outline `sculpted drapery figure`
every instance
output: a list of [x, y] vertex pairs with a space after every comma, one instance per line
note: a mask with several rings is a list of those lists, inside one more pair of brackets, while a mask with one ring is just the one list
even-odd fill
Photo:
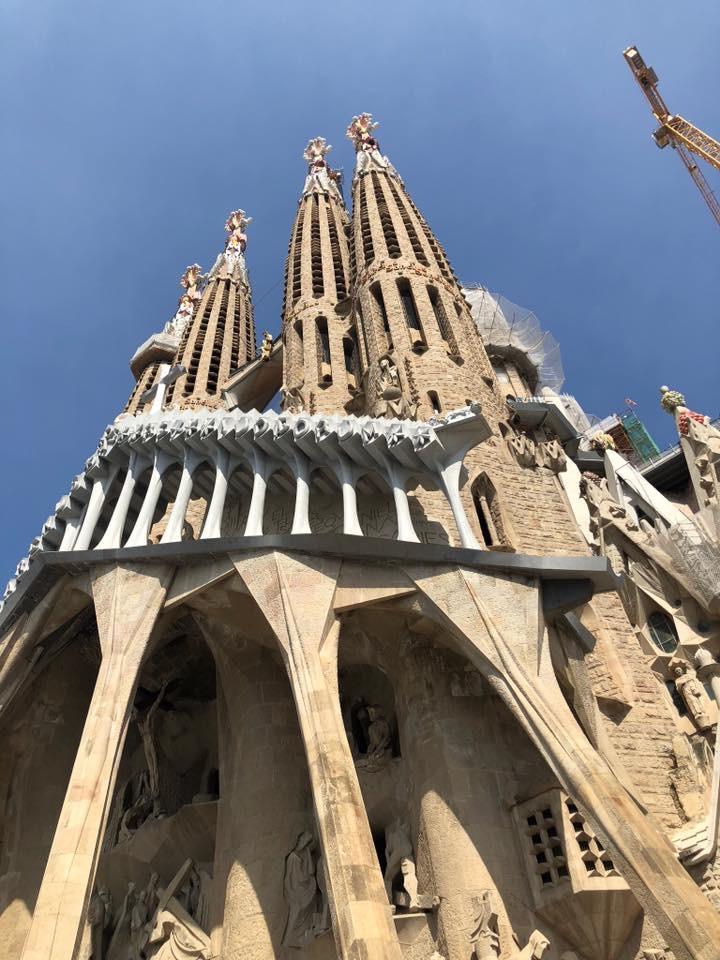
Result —
[[380, 359], [376, 384], [376, 405], [375, 416], [382, 417], [404, 419], [412, 416], [413, 412], [404, 397], [397, 367], [388, 356]]
[[475, 926], [470, 938], [473, 945], [473, 950], [476, 960], [495, 960], [499, 953], [499, 936], [497, 930], [497, 915], [493, 910], [490, 891], [485, 891], [482, 896], [479, 914], [475, 920]]
[[550, 941], [540, 932], [536, 930], [530, 935], [528, 943], [524, 948], [512, 956], [511, 960], [541, 960], [543, 955], [550, 945]]
[[391, 729], [384, 710], [380, 705], [375, 704], [367, 706], [366, 710], [368, 719], [367, 734], [368, 745], [365, 757], [361, 758], [357, 761], [358, 767], [371, 769], [384, 766], [390, 756], [392, 736]]
[[88, 908], [87, 920], [90, 927], [90, 940], [91, 952], [88, 960], [104, 960], [104, 941], [112, 919], [112, 897], [106, 886], [99, 886], [91, 898]]
[[705, 730], [713, 724], [710, 715], [710, 702], [703, 685], [697, 677], [696, 672], [681, 660], [673, 660], [670, 665], [672, 672], [676, 689], [687, 707], [690, 717], [699, 730]]
[[303, 831], [298, 837], [295, 846], [286, 859], [284, 881], [285, 899], [289, 906], [288, 917], [282, 941], [284, 947], [301, 948], [312, 938], [313, 921], [317, 905], [318, 885], [316, 875], [316, 864], [313, 856], [314, 836], [308, 831]]
[[392, 903], [392, 888], [394, 880], [402, 869], [402, 860], [409, 859], [414, 863], [414, 851], [409, 837], [407, 825], [398, 817], [385, 831], [385, 845], [386, 864], [384, 879], [388, 898]]
[[161, 688], [152, 704], [146, 711], [142, 712], [135, 709], [133, 715], [139, 731], [143, 746], [148, 770], [150, 795], [151, 795], [154, 815], [159, 816], [162, 812], [162, 803], [160, 795], [160, 784], [158, 758], [154, 735], [154, 719], [166, 692], [167, 682]]

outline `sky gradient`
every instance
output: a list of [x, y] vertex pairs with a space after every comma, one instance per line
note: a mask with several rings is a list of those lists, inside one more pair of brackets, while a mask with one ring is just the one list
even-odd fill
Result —
[[[678, 158], [653, 146], [650, 111], [621, 56], [631, 42], [657, 70], [668, 106], [719, 137], [720, 5], [710, 0], [679, 5], [662, 0], [533, 3], [528, 0], [447, 0], [442, 4], [340, 0], [332, 5], [145, 0], [112, 4], [75, 0], [5, 0], [0, 13], [0, 100], [3, 122], [0, 262], [3, 268], [1, 405], [5, 437], [0, 489], [0, 580], [4, 583], [133, 387], [128, 362], [136, 347], [173, 315], [183, 268], [195, 260], [207, 269], [222, 246], [226, 213], [241, 206], [252, 216], [247, 256], [259, 331], [279, 332], [283, 270], [292, 219], [305, 171], [301, 155], [308, 138], [322, 134], [336, 147], [329, 160], [351, 177], [354, 153], [343, 132], [352, 115], [367, 109], [382, 123], [377, 135], [464, 281], [478, 281], [535, 312], [561, 343], [567, 389], [598, 417], [621, 409], [629, 396], [662, 448], [674, 440], [672, 422], [657, 405], [659, 384], [683, 389], [692, 408], [717, 416], [719, 231]], [[707, 179], [720, 190], [720, 175], [711, 170]]]

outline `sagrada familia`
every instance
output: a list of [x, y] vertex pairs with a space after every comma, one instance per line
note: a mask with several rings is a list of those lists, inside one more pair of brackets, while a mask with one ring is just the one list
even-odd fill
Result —
[[378, 143], [371, 115], [361, 114], [347, 128], [356, 150], [351, 215], [322, 137], [305, 148], [308, 171], [291, 231], [280, 337], [265, 334], [257, 350], [246, 250], [248, 217], [239, 209], [227, 218], [225, 247], [206, 276], [188, 266], [175, 317], [140, 346], [130, 362], [137, 386], [19, 565], [0, 609], [0, 954], [3, 960], [410, 960], [718, 960], [720, 956], [720, 725], [720, 431], [666, 387], [661, 402], [677, 423], [679, 446], [648, 473], [620, 454], [608, 433], [585, 435], [565, 398], [545, 385], [531, 351], [494, 335], [497, 301], [460, 285], [441, 246]]

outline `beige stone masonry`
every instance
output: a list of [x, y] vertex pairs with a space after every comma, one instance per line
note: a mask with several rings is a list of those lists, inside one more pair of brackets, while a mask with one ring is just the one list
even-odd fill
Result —
[[110, 803], [127, 730], [140, 667], [172, 576], [172, 569], [166, 566], [113, 565], [95, 570], [91, 579], [102, 657], [100, 669], [36, 905], [31, 926], [22, 956], [23, 960], [72, 960], [81, 938]]
[[672, 846], [630, 797], [604, 759], [589, 743], [566, 705], [552, 670], [540, 624], [533, 632], [527, 593], [536, 589], [534, 585], [459, 569], [439, 574], [436, 568], [408, 568], [409, 574], [434, 607], [437, 620], [448, 628], [463, 652], [483, 674], [532, 739], [567, 792], [573, 797], [599, 835], [606, 840], [622, 873], [642, 907], [648, 912], [678, 960], [717, 960], [720, 937], [720, 918], [678, 861]]
[[267, 619], [281, 646], [293, 691], [310, 774], [316, 816], [327, 872], [329, 899], [338, 954], [345, 960], [398, 960], [401, 955], [359, 785], [342, 720], [337, 693], [337, 657], [338, 625], [332, 609], [340, 560], [309, 558], [271, 552], [261, 556], [235, 556], [236, 568]]

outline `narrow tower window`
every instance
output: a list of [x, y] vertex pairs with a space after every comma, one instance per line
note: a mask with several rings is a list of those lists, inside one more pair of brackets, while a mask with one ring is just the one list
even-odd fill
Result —
[[401, 253], [399, 244], [389, 208], [383, 191], [379, 176], [376, 172], [372, 172], [372, 182], [379, 216], [388, 253], [391, 258], [399, 258]]
[[331, 204], [327, 204], [326, 208], [328, 228], [332, 253], [333, 265], [337, 300], [344, 300], [347, 295], [345, 273], [345, 269], [342, 257], [334, 211]]
[[344, 361], [347, 379], [348, 387], [356, 389], [358, 381], [358, 355], [357, 336], [355, 330], [351, 329], [343, 339]]
[[442, 408], [438, 394], [436, 391], [428, 391], [428, 397], [429, 401], [434, 414], [438, 415], [442, 413]]
[[374, 257], [374, 249], [367, 208], [366, 183], [366, 178], [361, 178], [359, 188], [359, 219], [363, 253], [364, 265], [367, 265], [373, 261]]
[[292, 281], [292, 301], [294, 305], [300, 298], [301, 294], [302, 258], [302, 247], [305, 206], [303, 203], [299, 210], [296, 225], [293, 248]]
[[316, 320], [316, 343], [318, 362], [318, 382], [321, 384], [328, 384], [332, 383], [332, 375], [330, 345], [327, 321], [325, 317], [318, 317]]
[[656, 610], [649, 615], [647, 619], [647, 627], [653, 642], [659, 649], [665, 653], [673, 653], [678, 646], [679, 640], [675, 624], [672, 618], [663, 611]]
[[495, 488], [485, 473], [481, 474], [474, 482], [471, 489], [472, 496], [480, 529], [485, 546], [489, 548], [496, 548], [509, 545], [509, 540], [506, 534], [504, 522]]
[[321, 298], [324, 294], [324, 286], [322, 256], [320, 232], [319, 211], [319, 206], [320, 198], [315, 194], [312, 199], [311, 216], [311, 264], [313, 295], [314, 298]]
[[416, 352], [421, 352], [426, 349], [426, 343], [415, 301], [409, 282], [404, 279], [398, 280], [398, 289], [406, 321], [410, 336], [412, 347]]
[[437, 288], [431, 286], [427, 288], [430, 301], [440, 333], [451, 355], [457, 356], [458, 352], [457, 345], [453, 332], [449, 324], [445, 308]]
[[393, 342], [384, 298], [380, 284], [376, 283], [370, 289], [373, 297], [386, 339], [386, 346], [387, 350], [391, 350], [393, 346]]

